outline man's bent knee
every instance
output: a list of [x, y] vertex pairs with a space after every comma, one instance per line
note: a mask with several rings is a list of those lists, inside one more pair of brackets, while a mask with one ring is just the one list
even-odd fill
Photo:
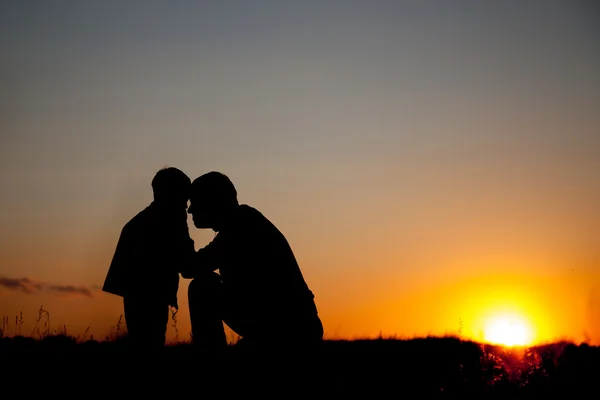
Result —
[[190, 283], [188, 289], [188, 298], [191, 302], [192, 299], [203, 298], [212, 298], [220, 292], [221, 288], [221, 280], [220, 275], [212, 271], [211, 273], [201, 276], [194, 278]]

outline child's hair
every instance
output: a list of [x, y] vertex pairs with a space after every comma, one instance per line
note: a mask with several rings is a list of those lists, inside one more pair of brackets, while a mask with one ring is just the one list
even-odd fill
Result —
[[154, 198], [158, 200], [176, 197], [180, 197], [183, 195], [189, 196], [189, 192], [191, 185], [191, 181], [189, 177], [180, 170], [174, 167], [165, 167], [156, 173], [152, 181], [152, 187], [154, 195]]

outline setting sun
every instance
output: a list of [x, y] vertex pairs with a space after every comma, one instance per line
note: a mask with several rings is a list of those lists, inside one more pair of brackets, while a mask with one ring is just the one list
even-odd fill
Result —
[[490, 319], [485, 328], [485, 341], [494, 344], [498, 344], [506, 346], [523, 346], [531, 344], [532, 338], [532, 333], [531, 329], [527, 323], [523, 318], [506, 316], [501, 316]]

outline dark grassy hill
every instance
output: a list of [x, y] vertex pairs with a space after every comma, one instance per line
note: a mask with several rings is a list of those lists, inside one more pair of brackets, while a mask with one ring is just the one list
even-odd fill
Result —
[[[357, 395], [414, 398], [425, 396], [439, 398], [472, 396], [479, 397], [536, 397], [577, 396], [585, 394], [585, 398], [600, 398], [600, 347], [563, 342], [527, 348], [508, 348], [439, 337], [404, 340], [359, 340], [347, 341], [325, 340], [321, 347], [310, 352], [295, 352], [292, 346], [269, 352], [240, 351], [240, 346], [232, 345], [222, 354], [212, 354], [198, 351], [188, 344], [168, 345], [161, 355], [135, 354], [133, 358], [126, 352], [125, 340], [77, 342], [73, 337], [56, 335], [38, 339], [19, 337], [0, 339], [0, 350], [5, 360], [12, 355], [37, 359], [41, 353], [55, 364], [74, 359], [87, 361], [110, 359], [111, 366], [106, 366], [105, 371], [127, 373], [127, 363], [143, 361], [147, 367], [154, 364], [158, 369], [170, 365], [173, 385], [185, 391], [201, 383], [203, 390], [236, 390], [244, 394], [273, 392], [284, 398], [305, 391], [318, 398], [322, 395], [352, 397]], [[115, 383], [108, 378], [106, 385]], [[126, 387], [128, 381], [120, 381]]]

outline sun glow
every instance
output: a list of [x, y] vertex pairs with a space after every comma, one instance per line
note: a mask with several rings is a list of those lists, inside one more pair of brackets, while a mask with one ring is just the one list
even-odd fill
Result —
[[522, 317], [504, 316], [501, 316], [490, 319], [486, 325], [484, 332], [485, 336], [485, 341], [494, 344], [498, 344], [506, 346], [523, 346], [530, 345], [532, 340], [532, 331], [527, 322]]

